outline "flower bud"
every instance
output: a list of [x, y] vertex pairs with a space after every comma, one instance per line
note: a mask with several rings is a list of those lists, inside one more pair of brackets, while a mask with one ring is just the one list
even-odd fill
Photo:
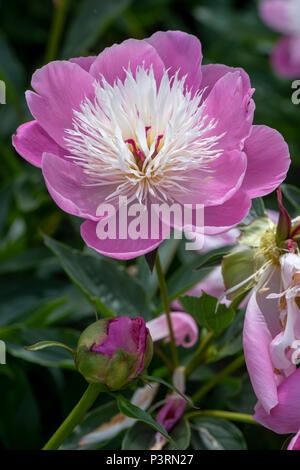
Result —
[[79, 339], [76, 357], [76, 365], [79, 371], [86, 379], [89, 383], [100, 383], [107, 387], [108, 390], [117, 390], [122, 388], [130, 381], [136, 378], [149, 364], [152, 358], [153, 352], [153, 346], [151, 337], [144, 321], [142, 317], [132, 318], [125, 316], [112, 319], [102, 319], [92, 324], [84, 330]]

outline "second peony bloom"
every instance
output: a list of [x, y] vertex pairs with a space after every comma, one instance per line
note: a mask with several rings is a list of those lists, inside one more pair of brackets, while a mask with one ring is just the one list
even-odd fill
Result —
[[131, 239], [125, 226], [122, 234], [113, 239], [100, 237], [98, 227], [104, 216], [99, 208], [106, 202], [119, 209], [119, 197], [126, 198], [128, 214], [135, 204], [142, 204], [147, 208], [155, 204], [204, 205], [205, 233], [214, 234], [219, 233], [240, 222], [248, 213], [253, 198], [271, 193], [284, 179], [290, 163], [288, 147], [281, 135], [270, 127], [253, 125], [254, 104], [252, 97], [254, 91], [244, 70], [223, 65], [202, 65], [201, 45], [197, 37], [178, 31], [158, 32], [144, 40], [130, 39], [106, 49], [97, 56], [52, 62], [36, 71], [32, 78], [33, 91], [26, 92], [27, 103], [35, 120], [20, 126], [12, 141], [18, 153], [35, 166], [41, 167], [49, 193], [60, 208], [69, 213], [86, 219], [81, 228], [81, 234], [88, 246], [105, 255], [121, 259], [130, 259], [154, 250], [166, 235]]

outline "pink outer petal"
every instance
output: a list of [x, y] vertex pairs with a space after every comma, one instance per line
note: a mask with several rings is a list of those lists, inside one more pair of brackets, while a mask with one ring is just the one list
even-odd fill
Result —
[[185, 82], [189, 89], [191, 88], [195, 92], [199, 89], [202, 75], [201, 70], [202, 54], [201, 43], [195, 36], [179, 31], [169, 31], [165, 32], [157, 32], [145, 40], [152, 45], [156, 49], [164, 64], [166, 69], [169, 69], [169, 77], [173, 76], [179, 69], [179, 79], [186, 75], [187, 75], [186, 82]]
[[238, 149], [242, 150], [246, 139], [250, 134], [252, 125], [254, 109], [254, 104], [251, 98], [253, 91], [252, 89], [245, 90], [244, 76], [238, 71], [234, 72], [230, 72], [222, 76], [215, 84], [205, 101], [206, 105], [205, 112], [208, 116], [208, 120], [214, 119], [216, 126], [204, 136], [219, 136], [223, 135], [218, 142], [218, 146], [224, 150]]
[[260, 15], [262, 19], [270, 28], [283, 33], [289, 33], [292, 28], [288, 10], [289, 6], [289, 0], [264, 0], [260, 2], [259, 11]]
[[179, 190], [177, 195], [174, 190], [172, 194], [177, 202], [184, 204], [202, 204], [207, 207], [222, 204], [233, 196], [243, 183], [247, 167], [247, 159], [245, 154], [237, 150], [234, 150], [225, 152], [219, 157], [207, 163], [205, 170], [200, 169], [186, 174], [183, 176], [189, 176], [188, 192], [179, 192]]
[[209, 235], [213, 235], [227, 231], [246, 217], [251, 207], [251, 200], [245, 191], [239, 190], [237, 193], [223, 204], [217, 206], [205, 207], [204, 210], [204, 216], [205, 234]]
[[298, 431], [298, 432], [291, 440], [288, 446], [287, 450], [300, 450], [300, 431]]
[[134, 76], [137, 66], [141, 66], [144, 64], [145, 69], [149, 69], [152, 64], [156, 79], [159, 83], [164, 71], [164, 65], [156, 51], [150, 44], [143, 40], [129, 39], [120, 44], [116, 44], [106, 49], [99, 55], [90, 68], [90, 73], [99, 81], [103, 75], [107, 82], [112, 85], [119, 78], [123, 83], [126, 77], [126, 71], [129, 66]]
[[[183, 312], [171, 312], [171, 318], [176, 344], [188, 348], [193, 346], [197, 342], [198, 336], [198, 328], [196, 323], [192, 317], [188, 314]], [[169, 341], [169, 330], [166, 315], [164, 314], [159, 317], [149, 321], [146, 325], [149, 330], [151, 336], [153, 341], [157, 341], [166, 338], [166, 341]]]
[[81, 167], [70, 161], [49, 153], [44, 153], [42, 161], [42, 170], [49, 193], [59, 207], [66, 212], [84, 218], [88, 218], [94, 220], [100, 220], [96, 213], [98, 206], [103, 202], [105, 198], [112, 190], [112, 188], [96, 186], [88, 186], [89, 182]]
[[298, 369], [286, 378], [278, 387], [278, 404], [268, 415], [262, 406], [258, 407], [254, 416], [254, 419], [266, 427], [279, 434], [296, 433], [300, 430], [300, 402], [299, 398], [300, 382], [300, 369]]
[[[97, 223], [90, 220], [88, 220], [81, 225], [81, 235], [87, 245], [96, 251], [102, 254], [113, 258], [125, 260], [132, 259], [150, 252], [157, 248], [163, 240], [163, 238], [159, 238], [158, 240], [146, 239], [140, 239], [134, 240], [129, 238], [123, 239], [118, 238], [114, 239], [107, 239], [103, 240], [97, 237]], [[117, 228], [117, 234], [118, 232], [118, 226]]]
[[65, 134], [65, 129], [72, 128], [73, 111], [80, 109], [81, 102], [87, 97], [91, 98], [95, 95], [93, 86], [94, 78], [77, 64], [66, 61], [56, 61], [48, 64], [35, 72], [32, 78], [32, 86], [38, 94], [28, 91], [26, 93], [27, 103], [32, 114], [41, 126], [52, 138], [58, 144], [64, 148], [66, 147], [64, 140]]
[[30, 121], [18, 127], [17, 134], [12, 136], [12, 142], [17, 152], [30, 163], [40, 168], [42, 164], [42, 156], [43, 152], [47, 152], [56, 154], [63, 157], [63, 149], [58, 145], [51, 138], [41, 127], [36, 121]]
[[97, 56], [87, 56], [89, 57], [84, 57], [72, 58], [69, 60], [70, 62], [78, 64], [81, 67], [86, 71], [89, 72], [91, 66], [95, 60], [96, 60]]
[[248, 158], [248, 164], [246, 174], [243, 183], [243, 188], [248, 194], [252, 198], [263, 196], [275, 190], [282, 182], [285, 178], [290, 164], [290, 158], [288, 146], [279, 132], [266, 126], [253, 126], [251, 134], [246, 141], [244, 150]]
[[277, 388], [273, 368], [269, 351], [269, 346], [272, 340], [271, 334], [268, 329], [263, 316], [256, 302], [255, 294], [253, 294], [248, 304], [244, 327], [243, 340], [245, 357], [248, 370], [253, 387], [256, 395], [261, 402], [263, 406], [268, 412], [277, 405], [278, 401], [277, 392]]
[[[280, 326], [278, 320], [277, 306], [270, 299], [266, 299], [266, 293], [259, 294], [259, 284], [251, 296], [247, 307], [244, 325], [243, 338], [243, 343], [246, 363], [250, 377], [256, 396], [267, 413], [278, 404], [277, 387], [277, 379], [275, 375], [269, 349], [272, 339], [280, 330]], [[268, 292], [276, 292], [278, 288], [278, 283], [280, 279], [280, 271], [278, 268], [274, 273], [268, 286], [270, 288]]]
[[210, 64], [202, 66], [202, 73], [201, 90], [205, 89], [203, 96], [203, 99], [207, 99], [206, 98], [219, 79], [225, 75], [230, 72], [231, 73], [238, 72], [242, 79], [244, 93], [245, 95], [251, 90], [251, 86], [250, 79], [247, 73], [241, 68], [235, 68], [231, 67], [221, 64]]
[[276, 72], [281, 76], [285, 78], [300, 78], [300, 50], [299, 53], [299, 59], [297, 62], [295, 59], [295, 52], [293, 46], [293, 37], [282, 37], [277, 43], [272, 53], [271, 60], [272, 65]]

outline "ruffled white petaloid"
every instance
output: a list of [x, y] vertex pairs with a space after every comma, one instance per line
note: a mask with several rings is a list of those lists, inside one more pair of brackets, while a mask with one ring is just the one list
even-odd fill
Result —
[[299, 343], [300, 337], [300, 312], [299, 305], [295, 300], [300, 297], [300, 256], [293, 253], [284, 254], [280, 259], [281, 269], [281, 274], [282, 292], [270, 294], [267, 298], [281, 298], [280, 307], [280, 321], [282, 326], [282, 330], [273, 340], [270, 347], [270, 350], [274, 367], [282, 371], [287, 375], [293, 371], [296, 363], [293, 359], [293, 350], [298, 350], [300, 345]]
[[216, 126], [217, 121], [209, 118], [205, 111], [205, 102], [202, 102], [202, 92], [198, 92], [194, 95], [185, 85], [185, 78], [179, 79], [177, 73], [170, 79], [166, 70], [158, 86], [152, 66], [146, 71], [143, 66], [136, 69], [134, 76], [129, 67], [124, 84], [118, 78], [112, 87], [102, 76], [100, 81], [95, 82], [95, 98], [93, 102], [87, 98], [81, 105], [81, 111], [74, 111], [73, 129], [67, 129], [65, 141], [70, 153], [68, 157], [81, 166], [91, 181], [86, 184], [97, 186], [113, 185], [114, 189], [105, 199], [112, 202], [120, 196], [126, 196], [128, 202], [135, 201], [144, 204], [149, 196], [166, 201], [175, 201], [179, 191], [185, 193], [191, 191], [191, 179], [198, 177], [192, 174], [195, 169], [210, 172], [207, 164], [212, 159], [218, 158], [223, 152], [218, 145], [219, 140], [224, 134], [217, 136], [206, 135]]

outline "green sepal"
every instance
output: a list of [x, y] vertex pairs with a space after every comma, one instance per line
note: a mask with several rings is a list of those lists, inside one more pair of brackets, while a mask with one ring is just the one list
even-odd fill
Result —
[[131, 354], [127, 352], [122, 349], [118, 349], [113, 355], [108, 364], [105, 375], [105, 383], [110, 390], [113, 391], [119, 390], [127, 384], [130, 380], [136, 376], [136, 371], [137, 363], [139, 360], [139, 356], [136, 354]]
[[247, 279], [255, 274], [265, 262], [264, 257], [259, 255], [257, 251], [253, 249], [245, 249], [232, 252], [224, 257], [222, 263], [222, 273], [225, 285], [226, 291], [233, 289], [232, 292], [227, 292], [227, 298], [232, 300], [253, 287], [256, 282], [255, 278]]
[[105, 340], [107, 336], [107, 327], [110, 319], [102, 319], [93, 323], [86, 328], [81, 334], [78, 343], [77, 349], [81, 349], [83, 346], [86, 350], [90, 350], [94, 346], [102, 344]]
[[29, 351], [36, 351], [44, 349], [50, 347], [59, 347], [68, 350], [73, 356], [77, 353], [73, 349], [63, 343], [55, 341], [40, 341], [30, 346], [26, 346], [23, 348]]
[[105, 372], [107, 367], [110, 360], [110, 357], [106, 355], [102, 355], [96, 352], [92, 352], [84, 347], [80, 347], [82, 348], [78, 349], [75, 361], [77, 369], [84, 377], [89, 383], [103, 383], [105, 379]]
[[266, 231], [274, 226], [273, 222], [267, 217], [260, 217], [255, 219], [248, 225], [240, 228], [242, 233], [238, 239], [239, 244], [245, 246], [253, 248], [260, 248], [261, 240]]

